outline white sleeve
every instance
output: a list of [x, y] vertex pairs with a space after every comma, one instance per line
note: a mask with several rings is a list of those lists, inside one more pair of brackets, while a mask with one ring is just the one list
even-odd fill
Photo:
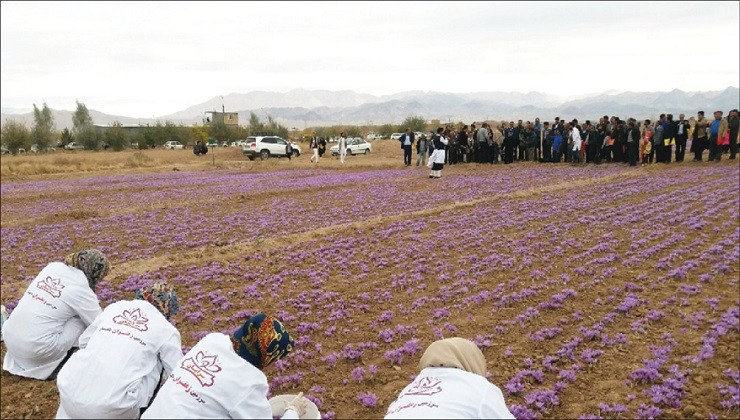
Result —
[[98, 298], [91, 289], [86, 290], [83, 288], [75, 290], [66, 300], [66, 303], [70, 306], [87, 326], [91, 325], [93, 322], [102, 312]]
[[84, 349], [87, 345], [92, 336], [98, 329], [101, 322], [102, 322], [103, 316], [97, 316], [94, 320], [85, 330], [81, 335], [78, 340], [79, 346], [80, 349]]
[[492, 384], [490, 384], [487, 388], [481, 405], [479, 418], [484, 419], [515, 419], [515, 418], [507, 407], [502, 393], [499, 388]]
[[164, 369], [164, 376], [167, 377], [174, 370], [178, 363], [183, 357], [181, 339], [180, 334], [176, 329], [159, 350], [159, 356]]
[[267, 397], [267, 384], [258, 383], [249, 387], [249, 392], [233, 407], [229, 411], [229, 417], [233, 419], [246, 419], [250, 418], [257, 419], [272, 419], [272, 410]]

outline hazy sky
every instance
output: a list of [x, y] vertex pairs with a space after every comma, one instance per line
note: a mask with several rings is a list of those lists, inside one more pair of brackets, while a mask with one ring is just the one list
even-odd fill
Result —
[[350, 90], [377, 95], [413, 90], [453, 92], [496, 91], [536, 91], [557, 95], [596, 93], [608, 90], [661, 91], [677, 88], [687, 91], [719, 90], [740, 84], [740, 2], [394, 2], [11, 2], [1, 2], [1, 105], [5, 108], [28, 108], [45, 102], [52, 108], [74, 110], [76, 98], [92, 109], [115, 115], [146, 118], [173, 113], [216, 96], [262, 90], [285, 92], [294, 89]]

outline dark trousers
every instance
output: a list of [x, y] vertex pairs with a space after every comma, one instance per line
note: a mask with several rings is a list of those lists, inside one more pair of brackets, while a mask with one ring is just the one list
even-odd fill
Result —
[[525, 160], [526, 156], [526, 148], [520, 144], [518, 148], [518, 160], [522, 161]]
[[586, 154], [586, 161], [587, 163], [592, 162], [596, 162], [598, 161], [599, 153], [599, 145], [598, 145], [593, 141], [592, 141], [587, 145]]
[[675, 157], [675, 162], [681, 162], [684, 160], [686, 148], [687, 141], [687, 137], [685, 134], [676, 138]]
[[710, 161], [715, 160], [720, 161], [722, 152], [721, 146], [717, 144], [717, 135], [712, 135], [709, 139], [709, 151], [710, 149], [709, 159]]
[[489, 148], [490, 152], [490, 157], [492, 158], [488, 161], [494, 164], [498, 162], [500, 153], [499, 146], [498, 144], [494, 142]]
[[487, 143], [483, 142], [484, 143], [477, 143], [478, 147], [477, 160], [475, 160], [479, 163], [486, 163], [488, 158], [489, 152], [489, 147]]
[[663, 153], [663, 163], [670, 163], [672, 158], [673, 147], [670, 143], [675, 143], [675, 139], [669, 139], [669, 144], [667, 145], [664, 144]]
[[737, 132], [733, 133], [731, 131], [730, 135], [730, 139], [729, 150], [730, 155], [729, 158], [734, 160], [737, 154], [738, 145], [737, 140]]
[[694, 150], [694, 156], [695, 154], [694, 160], [697, 161], [702, 161], [702, 156], [705, 149], [707, 145], [707, 141], [705, 137], [703, 138], [699, 138], [693, 141], [692, 147]]
[[632, 141], [634, 142], [629, 142], [627, 143], [627, 147], [628, 161], [630, 166], [636, 166], [637, 164], [638, 154], [639, 150], [637, 141]]
[[514, 146], [510, 144], [506, 145], [505, 144], [504, 157], [504, 163], [507, 164], [513, 163], [514, 157]]
[[412, 156], [412, 146], [410, 145], [403, 145], [404, 157], [404, 163], [405, 165], [409, 165], [411, 164]]

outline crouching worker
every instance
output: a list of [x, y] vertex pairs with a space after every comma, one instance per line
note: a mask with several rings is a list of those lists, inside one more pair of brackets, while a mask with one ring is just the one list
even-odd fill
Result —
[[481, 350], [472, 342], [462, 338], [456, 337], [436, 341], [427, 348], [420, 361], [419, 366], [421, 371], [413, 382], [403, 389], [398, 398], [390, 405], [385, 417], [387, 419], [441, 419], [464, 418], [475, 419], [515, 419], [506, 406], [501, 390], [485, 378], [486, 362]]
[[179, 308], [175, 291], [164, 281], [158, 281], [147, 287], [136, 291], [134, 300], [116, 302], [108, 306], [80, 338], [80, 350], [73, 355], [59, 373], [57, 381], [60, 403], [56, 418], [107, 418], [138, 419], [142, 409], [149, 405], [161, 381], [171, 373], [182, 354], [180, 333], [169, 321], [170, 316], [177, 312]]
[[36, 379], [53, 380], [61, 367], [77, 348], [78, 338], [102, 311], [94, 289], [97, 283], [108, 274], [110, 268], [107, 258], [97, 249], [88, 249], [71, 254], [65, 258], [65, 262], [53, 262], [44, 267], [28, 287], [15, 308], [2, 326], [2, 336], [7, 349], [2, 368], [12, 374]]
[[[267, 398], [268, 382], [263, 370], [292, 351], [294, 343], [282, 322], [262, 313], [252, 317], [231, 336], [220, 333], [210, 333], [200, 340], [179, 362], [151, 405], [142, 415], [142, 419], [225, 418], [239, 419], [254, 418], [272, 419], [272, 410]], [[283, 418], [298, 418], [306, 413], [305, 397], [300, 396], [287, 405]]]

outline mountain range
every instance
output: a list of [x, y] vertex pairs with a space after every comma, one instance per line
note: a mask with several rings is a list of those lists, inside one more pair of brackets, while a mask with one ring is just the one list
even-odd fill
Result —
[[[739, 106], [740, 92], [736, 86], [719, 91], [686, 92], [678, 89], [666, 92], [625, 92], [611, 91], [578, 97], [564, 98], [539, 92], [495, 92], [451, 93], [427, 91], [410, 91], [389, 95], [378, 96], [346, 90], [339, 91], [295, 89], [285, 93], [262, 91], [216, 96], [209, 100], [174, 113], [154, 118], [136, 118], [106, 114], [90, 109], [90, 114], [95, 124], [108, 125], [118, 121], [123, 124], [153, 124], [157, 121], [171, 121], [176, 124], [202, 123], [209, 111], [238, 112], [240, 124], [246, 124], [252, 111], [263, 120], [270, 116], [286, 127], [301, 129], [314, 126], [345, 125], [379, 125], [387, 123], [398, 124], [409, 116], [420, 116], [428, 120], [439, 120], [443, 123], [461, 121], [468, 123], [485, 120], [532, 120], [539, 116], [544, 122], [558, 116], [567, 120], [574, 118], [595, 120], [604, 115], [654, 119], [661, 113], [686, 114], [687, 118], [702, 109], [709, 115], [716, 110], [728, 111]], [[4, 125], [7, 120], [13, 120], [33, 126], [33, 112], [3, 108], [0, 117], [0, 124]], [[71, 128], [73, 111], [52, 109], [57, 129]]]

